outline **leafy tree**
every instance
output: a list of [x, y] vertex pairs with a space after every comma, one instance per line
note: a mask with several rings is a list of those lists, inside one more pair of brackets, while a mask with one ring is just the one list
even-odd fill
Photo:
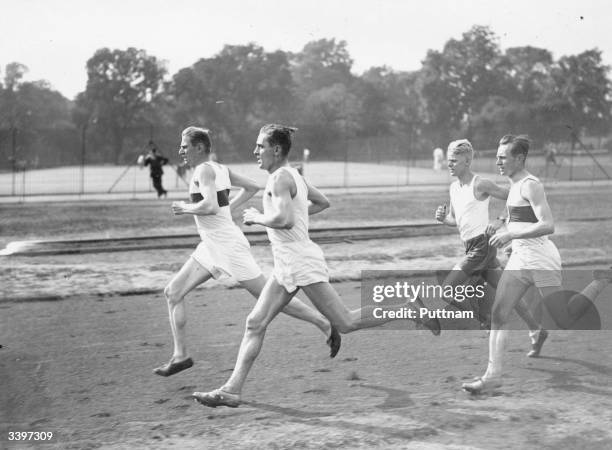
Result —
[[0, 86], [0, 130], [4, 129], [2, 140], [12, 144], [0, 146], [3, 154], [0, 158], [0, 166], [13, 166], [13, 152], [15, 152], [15, 160], [28, 165], [49, 164], [55, 164], [69, 161], [74, 135], [74, 128], [70, 120], [70, 102], [58, 92], [52, 89], [49, 83], [43, 80], [28, 82], [21, 81], [28, 69], [25, 65], [18, 63], [11, 63], [6, 66], [4, 84]]
[[532, 102], [537, 101], [549, 95], [554, 88], [554, 81], [552, 77], [552, 72], [554, 65], [553, 58], [551, 52], [545, 49], [528, 46], [523, 47], [516, 47], [507, 49], [498, 67], [504, 72], [506, 79], [503, 87], [499, 93], [509, 99], [513, 99], [528, 102]]
[[301, 124], [303, 124], [311, 142], [319, 148], [325, 148], [327, 142], [356, 136], [360, 129], [360, 119], [362, 115], [358, 98], [349, 92], [344, 84], [339, 83], [318, 90], [312, 93], [304, 102]]
[[607, 75], [609, 71], [609, 66], [603, 64], [600, 50], [592, 49], [576, 55], [562, 57], [553, 73], [556, 84], [556, 89], [552, 100], [556, 101], [556, 108], [559, 118], [579, 133], [583, 132], [600, 135], [610, 131], [611, 111], [612, 104], [610, 100], [611, 90], [610, 80]]
[[306, 44], [301, 52], [293, 55], [292, 75], [297, 88], [299, 98], [305, 98], [315, 91], [338, 84], [350, 85], [354, 78], [351, 72], [353, 61], [348, 51], [346, 41], [331, 39], [320, 39]]
[[411, 152], [415, 150], [417, 136], [421, 134], [424, 115], [423, 100], [417, 83], [418, 79], [418, 72], [396, 72], [387, 67], [374, 67], [364, 73], [360, 80], [361, 83], [366, 83], [367, 88], [358, 97], [362, 99], [362, 105], [364, 113], [362, 118], [363, 134], [371, 136], [382, 135], [394, 135], [408, 141], [405, 145]]
[[226, 147], [222, 152], [222, 156], [231, 156], [232, 153], [250, 151], [255, 130], [265, 122], [286, 120], [291, 114], [293, 105], [293, 84], [288, 56], [285, 52], [279, 51], [268, 53], [260, 46], [252, 43], [247, 45], [237, 46], [226, 45], [220, 53], [211, 58], [201, 59], [191, 67], [180, 70], [174, 77], [170, 91], [174, 108], [173, 116], [176, 123], [183, 125], [196, 123], [209, 128], [215, 133], [215, 142]]
[[442, 52], [430, 50], [425, 58], [421, 71], [421, 92], [426, 103], [427, 121], [426, 129], [431, 136], [444, 142], [448, 140], [452, 134], [463, 127], [465, 136], [470, 138], [472, 117], [486, 103], [491, 95], [496, 95], [502, 84], [502, 75], [498, 68], [501, 53], [495, 34], [487, 27], [475, 26], [464, 34], [461, 40], [451, 39], [446, 43]]
[[103, 48], [96, 51], [86, 64], [88, 79], [86, 89], [76, 100], [80, 113], [74, 118], [81, 121], [96, 118], [99, 131], [110, 136], [113, 143], [113, 158], [116, 164], [120, 161], [127, 130], [132, 127], [146, 125], [145, 118], [154, 96], [160, 91], [166, 70], [161, 62], [156, 57], [148, 55], [146, 51], [133, 48], [123, 50]]

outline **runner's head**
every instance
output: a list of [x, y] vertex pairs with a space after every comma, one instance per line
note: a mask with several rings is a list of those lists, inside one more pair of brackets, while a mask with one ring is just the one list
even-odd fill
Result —
[[267, 124], [262, 127], [259, 133], [254, 151], [256, 157], [260, 168], [271, 172], [286, 160], [292, 145], [292, 135], [298, 129], [286, 126], [274, 124]]
[[186, 162], [192, 166], [199, 164], [207, 160], [211, 152], [212, 145], [208, 130], [198, 127], [191, 126], [183, 130], [181, 137], [181, 143], [179, 151], [179, 156]]
[[448, 147], [447, 154], [447, 163], [449, 171], [451, 175], [459, 177], [469, 172], [471, 163], [473, 158], [473, 147], [469, 140], [465, 139], [462, 139], [451, 142]]
[[530, 141], [527, 135], [505, 135], [500, 139], [497, 155], [497, 161], [496, 163], [501, 174], [511, 177], [516, 173], [525, 168], [525, 162], [530, 146]]

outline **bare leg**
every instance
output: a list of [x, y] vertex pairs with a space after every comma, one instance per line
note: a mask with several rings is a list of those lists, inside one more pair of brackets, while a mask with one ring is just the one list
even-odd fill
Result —
[[[538, 332], [541, 328], [542, 313], [541, 312], [541, 303], [536, 297], [530, 302], [524, 302], [528, 295], [527, 291], [524, 296], [515, 304], [515, 310], [519, 316], [527, 325], [530, 331], [530, 336]], [[502, 269], [496, 268], [498, 269], [490, 269], [486, 271], [485, 276], [486, 281], [492, 286], [497, 289], [500, 280], [503, 273]], [[532, 313], [529, 308], [528, 303], [534, 303], [534, 312]]]
[[502, 363], [506, 340], [508, 331], [504, 328], [512, 311], [518, 302], [530, 286], [529, 284], [525, 284], [520, 280], [514, 277], [508, 272], [503, 272], [500, 280], [498, 286], [492, 312], [492, 328], [489, 338], [489, 360], [487, 368], [484, 375], [479, 379], [471, 383], [463, 383], [462, 388], [473, 393], [477, 393], [497, 385], [502, 373]]
[[492, 311], [492, 328], [490, 336], [489, 355], [489, 363], [483, 379], [492, 378], [497, 378], [501, 376], [503, 355], [505, 348], [505, 343], [507, 336], [507, 332], [504, 328], [512, 312], [529, 287], [530, 285], [524, 283], [507, 272], [504, 272], [499, 282]]
[[580, 292], [573, 295], [567, 304], [560, 302], [554, 302], [554, 293], [560, 288], [539, 288], [543, 298], [553, 295], [553, 302], [547, 302], [548, 311], [558, 326], [563, 329], [570, 329], [574, 326], [575, 322], [579, 320], [597, 297], [610, 282], [610, 278], [603, 278], [595, 279]]
[[[314, 305], [331, 323], [336, 328], [342, 333], [348, 333], [361, 329], [379, 326], [390, 321], [399, 319], [381, 318], [375, 318], [374, 313], [375, 306], [368, 306], [354, 310], [349, 310], [343, 302], [333, 287], [327, 282], [318, 282], [301, 288]], [[408, 303], [406, 307], [411, 306]]]
[[590, 307], [590, 301], [594, 301], [603, 290], [610, 283], [610, 279], [606, 278], [603, 278], [594, 280], [578, 294], [573, 296], [568, 303], [568, 314], [574, 321], [579, 319], [585, 313], [587, 308]]
[[[329, 337], [331, 332], [331, 326], [329, 322], [322, 314], [306, 305], [299, 298], [293, 298], [293, 299], [280, 311], [292, 317], [311, 323], [321, 330], [326, 337]], [[266, 283], [266, 278], [261, 274], [259, 277], [251, 280], [241, 281], [240, 284], [257, 299], [258, 299]]]
[[[465, 284], [472, 276], [460, 269], [456, 266], [449, 272], [442, 284], [442, 286], [450, 286], [454, 287]], [[446, 302], [460, 310], [465, 311], [471, 311], [471, 305], [469, 301], [462, 301], [460, 302], [454, 299], [449, 302], [445, 298], [441, 299]]]
[[242, 340], [234, 369], [230, 377], [221, 390], [229, 393], [240, 394], [247, 376], [262, 347], [263, 341], [267, 327], [277, 314], [286, 306], [297, 291], [290, 293], [275, 280], [272, 276], [266, 283], [254, 308], [249, 315], [247, 319], [245, 333]]
[[[195, 400], [205, 405], [214, 407], [222, 405], [236, 407], [240, 402], [240, 394], [247, 376], [261, 349], [267, 327], [274, 318], [291, 300], [297, 291], [290, 293], [275, 280], [272, 276], [266, 283], [254, 308], [247, 318], [246, 328], [233, 372], [227, 382], [219, 389], [209, 392], [195, 392], [193, 396]], [[362, 319], [362, 310], [349, 311], [340, 299], [338, 295], [328, 282], [320, 282], [302, 288], [305, 293], [315, 306], [331, 323], [338, 330], [345, 333], [361, 328], [380, 325], [386, 321], [375, 319]], [[373, 317], [370, 310], [369, 316]]]
[[519, 316], [527, 325], [531, 334], [541, 329], [541, 322], [542, 318], [541, 303], [539, 297], [533, 294], [532, 290], [528, 289], [523, 296], [517, 303], [515, 307], [515, 310]]
[[183, 266], [166, 287], [163, 291], [167, 301], [171, 328], [173, 337], [174, 347], [171, 362], [177, 362], [187, 358], [187, 354], [185, 338], [185, 327], [186, 323], [184, 297], [192, 290], [196, 287], [212, 277], [209, 271], [204, 268], [192, 258], [189, 258]]

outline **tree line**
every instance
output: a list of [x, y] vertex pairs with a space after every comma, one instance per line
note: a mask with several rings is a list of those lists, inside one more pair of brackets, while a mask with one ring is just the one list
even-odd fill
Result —
[[449, 39], [441, 50], [428, 50], [417, 71], [403, 72], [387, 67], [372, 67], [359, 76], [353, 73], [353, 62], [344, 40], [322, 39], [307, 43], [300, 52], [268, 51], [255, 43], [224, 46], [218, 54], [200, 60], [169, 77], [163, 62], [141, 49], [99, 49], [86, 63], [87, 85], [71, 102], [44, 81], [23, 82], [26, 67], [18, 62], [6, 65], [0, 89], [0, 168], [9, 166], [11, 141], [20, 140], [20, 151], [48, 165], [76, 163], [86, 151], [88, 162], [129, 163], [148, 138], [154, 138], [164, 153], [176, 147], [181, 129], [189, 125], [200, 125], [211, 129], [215, 146], [223, 160], [240, 160], [249, 156], [258, 128], [266, 122], [277, 122], [298, 126], [296, 146], [308, 147], [317, 159], [340, 159], [363, 151], [364, 143], [379, 157], [393, 147], [404, 156], [430, 155], [434, 147], [445, 147], [450, 140], [466, 137], [478, 148], [494, 148], [499, 137], [509, 132], [529, 134], [539, 147], [548, 142], [571, 142], [570, 135], [607, 137], [611, 130], [611, 83], [598, 48], [555, 59], [549, 50], [530, 46], [501, 49], [496, 33], [486, 26], [474, 26], [458, 39]]

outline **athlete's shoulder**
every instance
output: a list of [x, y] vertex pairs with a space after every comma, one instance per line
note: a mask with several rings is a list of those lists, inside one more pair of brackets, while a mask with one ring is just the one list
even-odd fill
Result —
[[524, 198], [529, 200], [530, 199], [545, 197], [544, 188], [543, 184], [538, 178], [531, 175], [529, 175], [523, 179], [520, 185], [520, 195]]
[[530, 174], [523, 178], [521, 187], [532, 188], [541, 188], [544, 186], [543, 185], [539, 178], [538, 178], [533, 175]]
[[214, 179], [215, 177], [215, 171], [213, 167], [207, 162], [205, 162], [195, 167], [194, 176], [200, 179]]
[[228, 170], [228, 168], [227, 166], [216, 161], [207, 161], [202, 164], [205, 164], [211, 167], [219, 169]]
[[276, 182], [286, 182], [290, 180], [293, 180], [293, 177], [290, 171], [290, 168], [282, 167], [277, 170], [271, 175], [272, 179]]
[[278, 191], [286, 190], [290, 190], [294, 188], [295, 184], [294, 178], [290, 172], [284, 168], [281, 167], [272, 174], [270, 176], [270, 181], [271, 187]]
[[529, 174], [524, 178], [525, 182], [532, 182], [541, 183], [541, 180], [537, 177], [535, 175]]

